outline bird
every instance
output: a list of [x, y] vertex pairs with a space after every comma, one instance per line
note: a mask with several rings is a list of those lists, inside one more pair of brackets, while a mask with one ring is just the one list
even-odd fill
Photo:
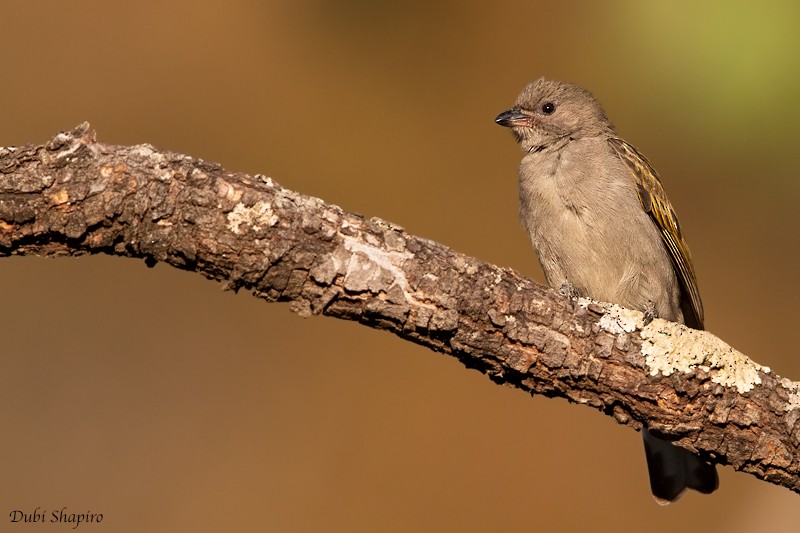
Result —
[[[519, 171], [520, 217], [537, 255], [548, 284], [573, 297], [586, 297], [642, 311], [648, 322], [656, 317], [683, 324], [694, 329], [704, 329], [704, 313], [693, 264], [675, 212], [652, 165], [635, 147], [619, 137], [598, 100], [586, 89], [570, 83], [541, 78], [524, 87], [513, 107], [495, 117], [496, 124], [510, 128], [523, 153]], [[693, 453], [653, 434], [644, 424], [642, 432], [652, 494], [658, 503], [667, 504], [677, 500], [687, 488], [709, 495], [719, 487], [716, 466]]]

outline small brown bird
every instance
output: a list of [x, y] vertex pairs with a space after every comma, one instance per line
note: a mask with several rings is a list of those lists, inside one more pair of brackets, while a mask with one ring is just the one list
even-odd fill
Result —
[[[525, 87], [513, 107], [496, 118], [498, 125], [510, 127], [524, 153], [519, 172], [520, 182], [521, 219], [528, 232], [549, 285], [575, 295], [613, 303], [645, 312], [649, 316], [683, 323], [695, 329], [703, 329], [703, 310], [692, 263], [675, 214], [656, 172], [645, 158], [631, 145], [619, 138], [600, 105], [590, 92], [575, 85], [541, 78]], [[719, 486], [715, 467], [689, 451], [656, 437], [644, 427], [643, 435], [652, 492], [659, 503], [674, 502], [688, 487], [703, 493], [711, 493]]]

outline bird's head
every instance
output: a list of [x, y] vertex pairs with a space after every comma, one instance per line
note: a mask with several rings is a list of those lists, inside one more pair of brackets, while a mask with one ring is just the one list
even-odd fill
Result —
[[607, 118], [602, 108], [592, 94], [579, 86], [563, 82], [547, 80], [541, 78], [525, 86], [512, 108], [500, 114], [495, 120], [497, 124], [510, 128], [524, 151], [528, 152], [541, 150], [557, 143], [613, 132], [613, 127]]

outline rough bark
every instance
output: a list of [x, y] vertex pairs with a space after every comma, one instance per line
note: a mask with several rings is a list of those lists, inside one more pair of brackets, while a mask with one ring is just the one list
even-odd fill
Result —
[[657, 319], [645, 327], [640, 313], [586, 300], [574, 302], [516, 273], [463, 255], [437, 243], [407, 234], [402, 228], [375, 218], [369, 219], [281, 187], [269, 178], [229, 172], [217, 165], [143, 145], [128, 147], [99, 144], [87, 123], [72, 131], [60, 133], [44, 145], [0, 149], [0, 255], [73, 255], [103, 253], [141, 258], [151, 265], [159, 261], [224, 282], [231, 289], [245, 289], [268, 301], [290, 301], [300, 315], [319, 314], [356, 321], [453, 356], [488, 375], [492, 380], [538, 394], [560, 397], [601, 410], [622, 424], [638, 429], [643, 425], [708, 458], [800, 493], [800, 386], [747, 359], [711, 335]]

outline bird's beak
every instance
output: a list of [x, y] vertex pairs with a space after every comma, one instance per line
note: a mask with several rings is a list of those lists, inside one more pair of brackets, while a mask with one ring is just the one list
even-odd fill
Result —
[[506, 127], [513, 127], [517, 126], [526, 127], [532, 127], [534, 117], [531, 115], [517, 108], [512, 108], [512, 109], [505, 111], [496, 117], [495, 122], [500, 125]]

